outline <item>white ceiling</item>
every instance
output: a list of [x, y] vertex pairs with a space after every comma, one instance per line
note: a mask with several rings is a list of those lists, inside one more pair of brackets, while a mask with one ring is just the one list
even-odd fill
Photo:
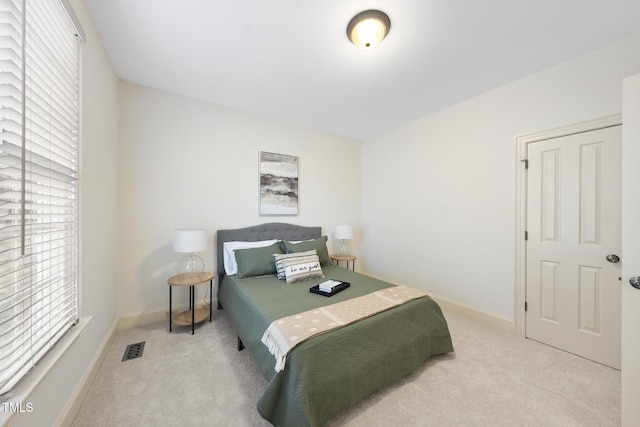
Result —
[[[225, 0], [85, 0], [114, 68], [121, 79], [218, 104], [357, 139], [364, 139], [411, 120], [605, 45], [632, 33], [640, 32], [640, 0]], [[352, 16], [365, 9], [381, 9], [391, 18], [391, 31], [381, 45], [369, 51], [357, 50], [346, 37], [346, 26]]]

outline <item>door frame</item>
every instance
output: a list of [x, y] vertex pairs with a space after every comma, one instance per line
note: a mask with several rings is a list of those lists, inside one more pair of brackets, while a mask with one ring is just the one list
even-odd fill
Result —
[[544, 131], [521, 135], [515, 137], [516, 153], [516, 213], [515, 288], [514, 308], [515, 320], [515, 330], [517, 336], [526, 337], [526, 320], [525, 312], [526, 290], [526, 243], [525, 236], [527, 221], [527, 188], [526, 157], [528, 144], [565, 136], [616, 126], [622, 125], [622, 113], [604, 117]]

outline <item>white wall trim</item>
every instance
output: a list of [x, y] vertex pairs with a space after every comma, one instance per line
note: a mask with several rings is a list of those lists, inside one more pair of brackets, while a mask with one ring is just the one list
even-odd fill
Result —
[[117, 333], [117, 320], [115, 320], [109, 330], [95, 354], [86, 370], [57, 419], [54, 426], [71, 426], [78, 413], [91, 386], [100, 369], [108, 351], [116, 337]]
[[[169, 321], [168, 316], [169, 308], [163, 308], [121, 316], [118, 322], [118, 329], [120, 330], [133, 328], [139, 326], [163, 321], [167, 323], [167, 326]], [[175, 305], [172, 308], [173, 314], [187, 310], [188, 310], [188, 305], [186, 302], [185, 304]], [[196, 301], [196, 307], [203, 307], [210, 302], [202, 300], [200, 301]], [[213, 317], [216, 318], [216, 309], [217, 301], [213, 300], [214, 307]]]
[[[489, 325], [493, 326], [510, 333], [514, 334], [515, 329], [513, 320], [469, 306], [447, 298], [435, 295], [427, 291], [422, 290], [425, 292], [444, 309], [454, 312]], [[384, 278], [372, 275], [367, 273], [363, 273], [380, 280], [398, 285], [400, 285]]]
[[[67, 331], [46, 356], [42, 358], [31, 372], [20, 380], [14, 389], [5, 395], [3, 402], [26, 404], [36, 395], [51, 373], [80, 336], [85, 330], [86, 326], [91, 322], [93, 316], [81, 317], [78, 324]], [[0, 412], [0, 426], [10, 425], [18, 414], [17, 412]]]
[[507, 332], [511, 334], [515, 334], [515, 324], [513, 320], [509, 319], [490, 313], [441, 297], [430, 294], [431, 298], [437, 302], [443, 309], [451, 311], [464, 316], [492, 326]]
[[[126, 315], [120, 317], [118, 323], [118, 330], [128, 329], [157, 322], [164, 321], [168, 322], [168, 308], [160, 309]], [[188, 309], [188, 304], [183, 304], [173, 308], [174, 313]]]
[[[516, 333], [513, 320], [480, 310], [443, 297], [428, 294], [443, 308], [498, 328], [512, 334]], [[118, 322], [118, 329], [121, 330], [157, 322], [168, 322], [168, 309], [159, 309], [146, 312], [123, 316], [121, 316]], [[173, 308], [174, 314], [181, 311], [188, 309], [188, 305], [184, 304]], [[204, 302], [196, 302], [196, 306], [201, 306]], [[214, 318], [216, 317], [215, 308], [214, 306]]]
[[522, 135], [515, 138], [516, 150], [516, 217], [515, 270], [515, 329], [516, 335], [525, 337], [526, 333], [525, 312], [524, 306], [526, 299], [526, 243], [525, 239], [527, 200], [527, 173], [523, 162], [527, 154], [527, 144], [560, 137], [621, 125], [622, 121], [622, 114], [615, 114], [600, 118], [549, 130]]

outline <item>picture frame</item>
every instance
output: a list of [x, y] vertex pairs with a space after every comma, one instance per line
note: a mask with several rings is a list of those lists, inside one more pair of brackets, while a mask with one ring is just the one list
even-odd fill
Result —
[[262, 151], [259, 154], [259, 216], [293, 216], [298, 215], [298, 157]]

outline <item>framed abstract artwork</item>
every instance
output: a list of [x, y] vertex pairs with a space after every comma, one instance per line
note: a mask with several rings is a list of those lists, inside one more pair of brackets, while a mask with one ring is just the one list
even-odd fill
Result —
[[266, 152], [260, 152], [259, 165], [259, 178], [260, 182], [259, 186], [260, 190], [259, 211], [260, 215], [298, 215], [298, 157]]

